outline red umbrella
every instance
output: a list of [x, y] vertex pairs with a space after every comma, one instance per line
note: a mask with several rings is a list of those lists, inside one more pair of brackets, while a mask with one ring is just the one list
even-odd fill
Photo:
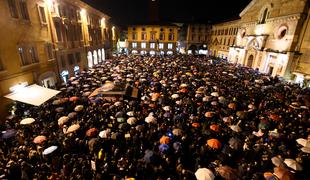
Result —
[[193, 125], [192, 126], [196, 128], [201, 126], [200, 125], [200, 124], [196, 122], [191, 124]]
[[210, 129], [216, 132], [220, 132], [220, 126], [215, 124], [211, 124], [213, 125], [210, 125]]
[[75, 101], [79, 100], [79, 98], [75, 96], [71, 97], [70, 96], [69, 101]]
[[170, 142], [170, 138], [167, 136], [162, 136], [160, 139], [160, 144], [168, 144]]
[[235, 110], [237, 107], [238, 106], [234, 103], [229, 103], [228, 106], [228, 108]]
[[39, 144], [47, 140], [48, 139], [44, 136], [40, 135], [41, 136], [36, 136], [38, 137], [34, 138], [33, 142], [37, 144]]
[[213, 112], [206, 112], [205, 115], [207, 117], [213, 117]]
[[281, 117], [279, 115], [275, 114], [270, 114], [269, 117], [271, 120], [276, 121], [280, 121], [281, 119]]
[[86, 136], [91, 137], [92, 137], [96, 135], [97, 135], [98, 131], [98, 129], [94, 128], [92, 128], [88, 130], [87, 129]]
[[211, 139], [207, 140], [207, 145], [214, 149], [220, 149], [221, 147], [221, 143], [216, 139]]

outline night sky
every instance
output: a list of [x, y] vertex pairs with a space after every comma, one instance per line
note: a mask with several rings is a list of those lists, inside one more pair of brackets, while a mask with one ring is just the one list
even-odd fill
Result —
[[[167, 22], [204, 23], [216, 23], [234, 19], [238, 18], [238, 14], [249, 4], [251, 0], [155, 0], [159, 2], [159, 15], [160, 21]], [[134, 23], [148, 22], [148, 0], [83, 0], [83, 1], [107, 14], [112, 17], [112, 22], [121, 25], [136, 24]]]

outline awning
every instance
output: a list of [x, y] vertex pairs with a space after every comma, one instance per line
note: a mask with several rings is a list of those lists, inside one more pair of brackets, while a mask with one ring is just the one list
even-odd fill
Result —
[[5, 97], [14, 100], [29, 104], [37, 106], [39, 106], [50, 99], [51, 98], [61, 92], [59, 91], [47, 88], [45, 88], [35, 84], [28, 86], [23, 88], [16, 92], [14, 92], [3, 97]]

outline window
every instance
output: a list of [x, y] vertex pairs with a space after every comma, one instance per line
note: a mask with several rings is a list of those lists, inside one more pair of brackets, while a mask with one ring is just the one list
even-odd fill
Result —
[[41, 23], [42, 24], [47, 24], [47, 21], [45, 13], [45, 8], [42, 6], [38, 6], [39, 15]]
[[81, 59], [81, 55], [80, 52], [77, 52], [75, 55], [75, 56], [77, 63], [80, 63]]
[[48, 43], [46, 44], [45, 45], [45, 49], [48, 61], [49, 60], [54, 59], [53, 52], [52, 44]]
[[74, 55], [72, 54], [68, 54], [68, 57], [69, 65], [73, 65], [74, 63]]
[[154, 41], [156, 38], [156, 33], [155, 32], [151, 32], [150, 40]]
[[260, 23], [263, 24], [267, 23], [266, 22], [267, 17], [268, 13], [268, 8], [266, 8], [263, 12], [263, 14], [262, 14]]
[[54, 21], [54, 23], [56, 31], [57, 37], [57, 41], [60, 42], [62, 41], [61, 29], [60, 24], [59, 22]]
[[146, 43], [141, 43], [141, 48], [146, 48]]
[[165, 40], [165, 36], [164, 33], [160, 33], [160, 35], [159, 39], [161, 40]]
[[142, 40], [147, 40], [147, 36], [146, 32], [142, 32], [141, 37]]
[[21, 62], [23, 66], [26, 65], [30, 64], [28, 61], [27, 56], [26, 56], [24, 47], [18, 47], [18, 52], [21, 59]]
[[137, 43], [135, 42], [132, 43], [132, 48], [137, 48]]
[[14, 18], [18, 18], [18, 13], [16, 4], [15, 0], [8, 0], [8, 4], [11, 16]]
[[23, 19], [28, 20], [29, 20], [29, 16], [27, 7], [27, 3], [26, 0], [21, 0], [19, 1], [20, 7], [21, 15]]
[[31, 58], [31, 62], [33, 63], [37, 63], [38, 61], [38, 59], [36, 49], [35, 47], [30, 47], [29, 49], [29, 53]]
[[155, 43], [150, 43], [150, 47], [151, 49], [155, 49]]
[[164, 44], [163, 43], [159, 43], [159, 49], [163, 49], [164, 48]]
[[137, 40], [137, 34], [138, 33], [134, 32], [132, 34], [132, 40]]
[[172, 43], [168, 43], [168, 49], [173, 49], [173, 44]]
[[173, 33], [169, 33], [168, 39], [170, 40], [168, 41], [173, 41], [174, 39], [174, 34]]
[[61, 55], [60, 58], [61, 64], [63, 68], [67, 65], [66, 64], [65, 60], [64, 55]]

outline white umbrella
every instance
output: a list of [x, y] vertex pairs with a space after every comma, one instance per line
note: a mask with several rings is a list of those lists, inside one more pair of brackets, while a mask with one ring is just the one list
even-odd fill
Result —
[[174, 100], [175, 99], [179, 98], [179, 95], [178, 94], [174, 94], [171, 96]]
[[301, 151], [306, 153], [310, 153], [310, 148], [306, 147], [302, 147], [304, 148], [301, 148]]
[[108, 129], [103, 131], [102, 130], [99, 134], [99, 137], [104, 138], [108, 138], [110, 134], [110, 131], [112, 130]]
[[145, 122], [150, 123], [156, 123], [156, 118], [154, 117], [149, 115], [149, 116], [145, 118]]
[[34, 120], [36, 119], [30, 118], [26, 118], [21, 121], [20, 122], [21, 125], [26, 125], [31, 124], [36, 121]]
[[122, 103], [119, 101], [118, 101], [113, 104], [116, 106], [120, 106]]
[[126, 113], [128, 116], [134, 116], [134, 111], [130, 111]]
[[284, 162], [287, 166], [295, 170], [301, 171], [303, 169], [301, 165], [293, 159], [285, 159]]
[[73, 109], [78, 112], [82, 110], [83, 110], [84, 106], [83, 108], [83, 105], [78, 105]]
[[228, 126], [234, 131], [236, 132], [240, 132], [243, 130], [237, 125], [230, 125], [232, 126]]
[[63, 116], [59, 118], [58, 121], [58, 125], [60, 125], [60, 126], [67, 122], [68, 122], [69, 118], [70, 117], [64, 116]]
[[43, 153], [41, 154], [46, 155], [47, 155], [55, 151], [58, 147], [56, 146], [51, 146], [47, 148], [43, 151]]
[[163, 110], [168, 111], [172, 110], [171, 109], [171, 107], [169, 106], [165, 106], [164, 105]]
[[218, 97], [219, 95], [219, 93], [217, 92], [213, 92], [212, 91], [211, 96]]
[[283, 159], [276, 156], [272, 158], [271, 159], [272, 163], [277, 167], [282, 166], [280, 167], [284, 167], [284, 164]]
[[310, 148], [310, 141], [307, 140], [302, 138], [300, 138], [296, 140], [298, 144], [302, 145], [302, 146]]
[[214, 180], [215, 177], [212, 171], [206, 168], [199, 168], [195, 173], [195, 175], [197, 179], [198, 180]]
[[137, 120], [135, 117], [131, 117], [127, 119], [127, 123], [131, 125], [135, 124]]

